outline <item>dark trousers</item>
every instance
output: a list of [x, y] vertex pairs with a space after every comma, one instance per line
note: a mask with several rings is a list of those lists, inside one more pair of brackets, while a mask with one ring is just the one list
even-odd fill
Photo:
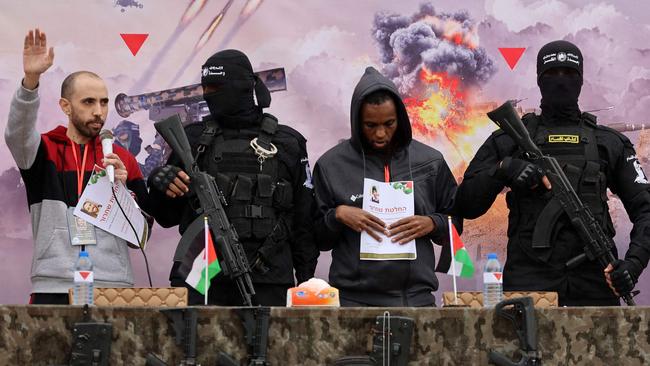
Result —
[[[213, 282], [209, 288], [208, 301], [208, 305], [227, 306], [245, 306], [239, 290], [234, 282]], [[287, 290], [293, 285], [261, 284], [255, 282], [254, 287], [256, 294], [252, 299], [253, 305], [268, 306], [286, 306]], [[204, 304], [204, 296], [181, 280], [172, 280], [170, 284], [174, 287], [184, 287], [188, 288], [188, 301], [189, 305], [200, 305]]]
[[37, 305], [69, 305], [69, 299], [68, 294], [60, 293], [32, 293], [30, 299], [30, 304]]

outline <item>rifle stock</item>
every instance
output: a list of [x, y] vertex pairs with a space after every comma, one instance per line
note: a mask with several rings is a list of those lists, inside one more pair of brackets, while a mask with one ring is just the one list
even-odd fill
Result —
[[[490, 363], [500, 366], [537, 366], [541, 365], [541, 353], [538, 349], [537, 328], [533, 301], [531, 297], [521, 297], [502, 301], [496, 305], [495, 310], [496, 316], [501, 316], [511, 321], [515, 328], [515, 332], [519, 341], [519, 351], [521, 358], [518, 362], [514, 362], [499, 352], [492, 351], [488, 354]], [[512, 307], [512, 311], [505, 310], [505, 306]]]
[[515, 110], [511, 101], [507, 101], [499, 107], [487, 113], [488, 117], [511, 137], [522, 149], [528, 153], [532, 153], [539, 157], [542, 157], [542, 152], [532, 141], [526, 128], [520, 119]]
[[154, 123], [155, 128], [158, 132], [169, 145], [181, 160], [183, 167], [186, 172], [191, 173], [194, 169], [194, 160], [189, 142], [183, 128], [179, 115], [174, 115], [159, 122]]

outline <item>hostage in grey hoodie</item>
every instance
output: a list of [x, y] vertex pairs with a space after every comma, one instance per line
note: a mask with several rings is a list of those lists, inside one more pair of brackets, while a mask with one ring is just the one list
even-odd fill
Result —
[[[332, 262], [329, 275], [330, 284], [339, 289], [342, 305], [397, 306], [426, 306], [435, 305], [435, 299], [432, 293], [439, 287], [435, 272], [435, 257], [432, 242], [443, 246], [443, 256], [449, 256], [447, 212], [451, 209], [457, 184], [440, 152], [413, 139], [410, 122], [404, 105], [394, 84], [370, 66], [357, 85], [353, 94], [351, 106], [351, 138], [337, 145], [325, 153], [315, 164], [313, 180], [317, 204], [315, 230], [321, 251], [332, 250]], [[336, 214], [337, 206], [347, 206], [362, 207], [362, 196], [364, 177], [380, 181], [414, 181], [414, 193], [415, 215], [425, 216], [431, 219], [434, 225], [433, 231], [416, 239], [417, 260], [360, 260], [360, 233], [347, 226], [338, 220]], [[366, 97], [379, 90], [388, 91], [394, 102], [397, 114], [397, 126], [388, 152], [374, 150], [362, 132], [361, 110]], [[462, 222], [453, 220], [460, 233]]]
[[[19, 169], [25, 184], [32, 224], [34, 241], [34, 253], [31, 270], [32, 294], [66, 294], [73, 285], [74, 266], [79, 254], [79, 246], [71, 246], [66, 213], [69, 208], [78, 204], [76, 163], [70, 151], [75, 148], [66, 133], [68, 128], [60, 126], [44, 134], [39, 134], [36, 129], [38, 111], [40, 103], [38, 89], [30, 90], [20, 85], [13, 97], [5, 133], [5, 141]], [[95, 287], [132, 287], [134, 283], [133, 272], [126, 241], [96, 227], [97, 244], [85, 246], [94, 265]], [[113, 150], [125, 164], [128, 174], [127, 187], [133, 192], [143, 208], [147, 207], [148, 193], [136, 160], [129, 152], [115, 144]], [[100, 138], [96, 136], [86, 145], [90, 152], [84, 168], [83, 184], [87, 183], [95, 165], [100, 165], [103, 154]]]

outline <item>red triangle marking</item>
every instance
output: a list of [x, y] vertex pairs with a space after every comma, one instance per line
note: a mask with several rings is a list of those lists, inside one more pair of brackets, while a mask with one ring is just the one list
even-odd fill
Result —
[[502, 273], [494, 273], [494, 275], [497, 280], [501, 280], [502, 276]]
[[498, 48], [498, 49], [512, 71], [517, 64], [526, 49], [527, 48]]
[[79, 271], [79, 273], [83, 279], [87, 279], [87, 278], [91, 272], [87, 271]]
[[122, 38], [126, 45], [135, 57], [146, 39], [148, 38], [149, 34], [119, 34]]

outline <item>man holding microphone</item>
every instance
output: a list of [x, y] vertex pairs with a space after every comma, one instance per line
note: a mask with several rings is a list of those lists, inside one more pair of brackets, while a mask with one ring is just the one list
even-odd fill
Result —
[[[12, 100], [4, 138], [24, 180], [33, 227], [34, 251], [31, 269], [32, 294], [30, 302], [34, 304], [68, 304], [68, 289], [73, 286], [74, 264], [79, 254], [80, 247], [72, 244], [70, 232], [77, 229], [72, 213], [96, 164], [103, 167], [114, 166], [114, 181], [121, 181], [135, 194], [141, 206], [146, 204], [148, 195], [144, 181], [135, 158], [127, 151], [116, 145], [112, 146], [114, 153], [104, 154], [99, 135], [107, 117], [109, 100], [106, 85], [100, 77], [90, 71], [80, 71], [68, 75], [62, 83], [59, 105], [68, 119], [67, 127], [61, 126], [40, 135], [36, 129], [37, 117], [40, 101], [38, 90], [40, 77], [54, 62], [54, 49], [48, 47], [45, 33], [37, 29], [25, 35], [23, 57], [24, 77]], [[126, 241], [95, 227], [92, 234], [95, 245], [86, 245], [86, 249], [94, 263], [95, 283], [97, 287], [133, 287], [133, 275]]]

